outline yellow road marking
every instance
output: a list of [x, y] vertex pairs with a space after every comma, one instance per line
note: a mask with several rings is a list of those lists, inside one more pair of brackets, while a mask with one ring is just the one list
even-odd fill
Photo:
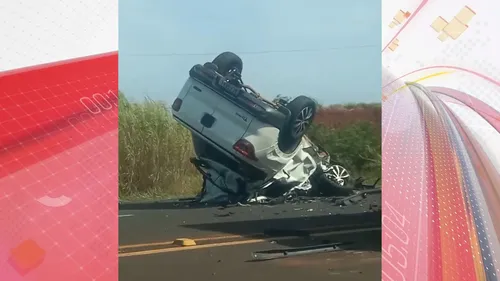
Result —
[[[199, 242], [210, 241], [224, 240], [231, 239], [238, 239], [247, 238], [250, 236], [263, 236], [265, 233], [250, 233], [252, 234], [240, 235], [226, 235], [206, 237], [196, 238], [190, 238], [197, 243]], [[141, 248], [163, 246], [172, 245], [175, 243], [175, 239], [170, 241], [159, 242], [147, 243], [135, 244], [119, 246], [119, 250], [135, 248]], [[330, 229], [335, 228], [331, 226], [323, 226], [325, 227], [320, 227], [301, 229], [301, 231], [318, 231]], [[349, 225], [339, 226], [339, 228], [361, 228], [367, 225], [365, 224], [356, 224], [354, 225]]]
[[[257, 239], [250, 239], [238, 241], [233, 241], [200, 245], [193, 246], [187, 247], [177, 247], [167, 248], [148, 250], [138, 251], [126, 253], [119, 253], [119, 258], [124, 257], [150, 255], [164, 253], [194, 250], [227, 246], [243, 245], [248, 244], [252, 244], [271, 241], [274, 240], [286, 240], [297, 239], [297, 236], [286, 236], [284, 237], [280, 237]], [[373, 228], [368, 228], [353, 230], [334, 231], [325, 233], [315, 234], [310, 235], [312, 236], [325, 236], [335, 234], [340, 234], [357, 233], [370, 231], [377, 230], [381, 230], [381, 227], [371, 227]]]
[[251, 240], [235, 241], [225, 242], [219, 243], [200, 245], [188, 247], [163, 248], [163, 249], [148, 250], [126, 253], [120, 253], [118, 258], [123, 257], [138, 256], [145, 255], [149, 255], [163, 253], [174, 252], [186, 250], [191, 250], [209, 248], [226, 246], [247, 244], [264, 242], [268, 240], [262, 239], [249, 239]]
[[[125, 249], [136, 248], [152, 247], [159, 246], [163, 246], [170, 245], [174, 244], [175, 240], [171, 240], [173, 241], [169, 241], [150, 243], [146, 243], [129, 245], [119, 246], [119, 250]], [[200, 242], [207, 241], [215, 240], [236, 239], [244, 237], [240, 235], [228, 235], [226, 236], [220, 236], [206, 237], [191, 239], [196, 242]], [[248, 236], [252, 236], [252, 233], [251, 235]]]

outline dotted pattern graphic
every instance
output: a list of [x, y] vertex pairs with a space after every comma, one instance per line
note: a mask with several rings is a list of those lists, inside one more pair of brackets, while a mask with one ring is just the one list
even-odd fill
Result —
[[80, 1], [44, 0], [43, 2], [33, 1], [0, 2], [0, 37], [2, 41], [0, 48], [0, 71], [7, 71], [24, 67], [49, 63], [70, 59], [115, 51], [118, 49], [118, 0], [99, 0], [98, 2]]
[[28, 69], [0, 74], [0, 148], [0, 198], [2, 229], [0, 233], [0, 255], [5, 262], [0, 262], [0, 276], [6, 280], [45, 280], [58, 281], [117, 280], [117, 157], [117, 127], [118, 123], [117, 88], [117, 53], [45, 66], [37, 69]]
[[[500, 280], [500, 149], [500, 85], [499, 76], [500, 60], [485, 55], [486, 50], [498, 49], [500, 41], [494, 41], [489, 27], [497, 19], [485, 10], [493, 8], [484, 1], [477, 1], [468, 6], [460, 0], [435, 2], [423, 1], [406, 22], [406, 26], [400, 26], [391, 40], [397, 39], [397, 49], [394, 53], [389, 41], [383, 56], [384, 67], [382, 81], [383, 118], [382, 122], [383, 162], [383, 280], [420, 280], [424, 281], [445, 280]], [[422, 43], [428, 44], [424, 50]], [[449, 10], [453, 13], [444, 15]]]

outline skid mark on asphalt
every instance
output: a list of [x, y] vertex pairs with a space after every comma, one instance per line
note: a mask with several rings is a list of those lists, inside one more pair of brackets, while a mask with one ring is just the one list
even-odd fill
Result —
[[[210, 248], [241, 245], [275, 241], [279, 241], [297, 239], [297, 236], [286, 236], [282, 237], [263, 238], [257, 239], [249, 239], [234, 241], [217, 242], [200, 245], [186, 247], [178, 246], [172, 246], [173, 241], [170, 242], [169, 247], [157, 249], [149, 250], [143, 250], [123, 253], [119, 253], [119, 258], [125, 257], [149, 255], [165, 253], [184, 251], [196, 250]], [[336, 234], [343, 234], [356, 233], [367, 232], [377, 230], [381, 230], [381, 227], [370, 227], [372, 228], [367, 228], [352, 230], [345, 230], [325, 232], [323, 233], [311, 234], [310, 237], [318, 237], [331, 235]], [[210, 239], [215, 241], [222, 240], [222, 238], [217, 239]], [[123, 247], [119, 247], [120, 250], [124, 249]], [[194, 241], [200, 241], [199, 239]]]

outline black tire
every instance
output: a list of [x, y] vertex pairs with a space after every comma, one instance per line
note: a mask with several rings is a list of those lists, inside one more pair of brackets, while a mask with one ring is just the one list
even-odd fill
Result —
[[310, 98], [305, 96], [298, 96], [286, 105], [286, 107], [291, 113], [287, 122], [280, 131], [278, 143], [280, 150], [286, 153], [294, 151], [300, 143], [303, 137], [312, 124], [313, 121], [316, 114], [317, 106], [316, 102]]
[[241, 75], [243, 68], [243, 63], [240, 57], [237, 55], [231, 52], [225, 52], [220, 54], [211, 62], [216, 65], [217, 65], [218, 69], [218, 71], [221, 75], [226, 76], [231, 69], [236, 68]]
[[318, 196], [348, 196], [354, 194], [354, 190], [353, 186], [349, 184], [341, 186], [334, 181], [328, 178], [325, 174], [321, 173], [321, 174], [316, 175], [315, 182], [314, 180], [313, 186], [315, 193], [318, 193]]

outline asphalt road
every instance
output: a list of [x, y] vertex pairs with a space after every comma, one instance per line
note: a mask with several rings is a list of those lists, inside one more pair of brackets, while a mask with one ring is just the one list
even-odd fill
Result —
[[[298, 280], [307, 279], [311, 281], [322, 280], [356, 280], [360, 281], [381, 280], [381, 267], [380, 250], [381, 246], [380, 213], [369, 211], [369, 204], [376, 201], [380, 206], [380, 195], [373, 195], [356, 205], [340, 207], [322, 201], [263, 206], [220, 208], [212, 207], [200, 208], [191, 206], [166, 204], [156, 209], [140, 210], [120, 210], [119, 238], [120, 244], [119, 272], [121, 281], [162, 280], [178, 279], [185, 280], [196, 280], [200, 278], [211, 280], [234, 280], [279, 279]], [[258, 251], [317, 245], [336, 242], [351, 242], [343, 251], [307, 255], [266, 261], [252, 261], [252, 253]], [[196, 242], [196, 246], [179, 246], [172, 243], [179, 238], [191, 238]]]

